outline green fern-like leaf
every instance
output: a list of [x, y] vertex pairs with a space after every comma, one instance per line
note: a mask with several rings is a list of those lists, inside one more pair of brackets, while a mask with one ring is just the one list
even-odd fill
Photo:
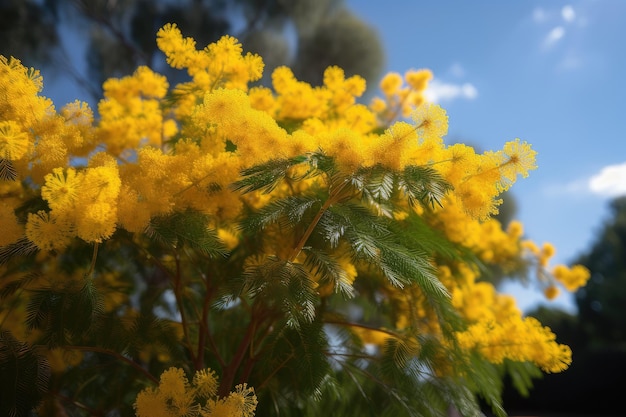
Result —
[[170, 321], [156, 317], [153, 313], [142, 313], [135, 318], [129, 327], [130, 340], [128, 340], [128, 353], [134, 356], [139, 354], [142, 350], [147, 348], [151, 350], [155, 347], [161, 347], [174, 356], [180, 349], [179, 338], [174, 327]]
[[32, 408], [36, 407], [48, 389], [49, 373], [49, 367], [45, 358], [37, 354], [27, 343], [16, 340], [10, 332], [0, 330], [0, 415], [12, 417], [28, 416]]
[[324, 154], [323, 152], [315, 152], [307, 155], [306, 160], [313, 169], [319, 172], [325, 173], [329, 178], [333, 176], [337, 171], [335, 163], [333, 158]]
[[418, 203], [427, 208], [433, 208], [435, 204], [442, 206], [441, 202], [446, 193], [454, 188], [434, 169], [429, 167], [417, 166], [407, 166], [399, 179], [399, 188], [406, 194], [411, 205]]
[[243, 178], [233, 184], [233, 189], [245, 193], [260, 190], [266, 193], [271, 192], [280, 182], [286, 178], [289, 168], [306, 161], [306, 157], [295, 157], [287, 159], [274, 159], [262, 164], [243, 170], [242, 173]]
[[333, 207], [326, 212], [320, 222], [323, 231], [334, 230], [340, 230], [352, 248], [355, 258], [366, 262], [377, 267], [392, 284], [399, 287], [412, 283], [418, 284], [433, 301], [448, 302], [449, 295], [446, 289], [436, 276], [430, 260], [431, 255], [417, 248], [409, 248], [392, 230], [389, 219], [374, 215], [362, 207], [354, 204], [341, 204]]
[[31, 255], [35, 253], [39, 250], [36, 245], [29, 240], [25, 236], [14, 243], [10, 244], [6, 246], [0, 247], [0, 265], [5, 264], [11, 260], [17, 258]]
[[417, 250], [411, 250], [397, 243], [388, 243], [380, 246], [381, 256], [379, 260], [378, 265], [388, 279], [393, 283], [415, 283], [428, 295], [439, 302], [444, 302], [449, 299], [450, 295], [445, 287], [438, 278], [427, 254]]
[[355, 175], [351, 179], [353, 186], [361, 192], [366, 201], [379, 203], [391, 199], [394, 194], [396, 187], [395, 173], [377, 165], [373, 167], [361, 170]]
[[406, 341], [400, 338], [388, 338], [385, 342], [382, 353], [381, 362], [381, 369], [386, 379], [390, 380], [401, 379], [412, 373], [416, 375], [417, 371], [415, 367], [410, 366], [412, 361], [417, 357], [419, 350], [419, 346], [415, 341], [411, 341], [408, 337]]
[[208, 227], [208, 217], [204, 214], [189, 210], [184, 212], [178, 212], [168, 216], [159, 217], [152, 220], [146, 232], [149, 237], [163, 245], [176, 248], [186, 245], [210, 257], [221, 256], [225, 256], [228, 252], [217, 235], [216, 231]]
[[7, 159], [0, 158], [0, 180], [5, 181], [15, 181], [17, 178], [17, 172], [11, 161]]
[[308, 247], [304, 247], [303, 251], [306, 255], [305, 265], [311, 268], [313, 272], [319, 274], [320, 278], [320, 284], [331, 283], [336, 291], [348, 298], [354, 297], [354, 289], [346, 272], [334, 258], [324, 251]]
[[52, 310], [56, 309], [61, 302], [58, 294], [51, 291], [43, 290], [38, 290], [32, 295], [26, 308], [26, 325], [29, 330], [36, 329], [42, 329], [46, 324], [48, 318]]
[[330, 244], [331, 248], [337, 247], [341, 238], [344, 237], [346, 231], [352, 227], [352, 222], [348, 213], [345, 213], [342, 209], [342, 205], [332, 207], [323, 214], [317, 226], [317, 233], [321, 234], [324, 240], [325, 240]]
[[28, 329], [39, 329], [43, 331], [43, 339], [51, 347], [61, 346], [71, 342], [80, 340], [96, 328], [97, 321], [103, 310], [103, 304], [92, 281], [88, 279], [78, 291], [68, 288], [59, 291], [49, 288], [39, 289], [34, 292], [26, 308], [26, 324]]
[[422, 217], [414, 213], [410, 213], [406, 218], [401, 221], [391, 222], [389, 227], [391, 232], [407, 247], [419, 249], [430, 256], [443, 259], [464, 261], [473, 263], [477, 261], [476, 257], [469, 250], [458, 244], [451, 242], [441, 231], [431, 228]]
[[510, 376], [513, 386], [522, 396], [527, 397], [530, 393], [530, 388], [532, 388], [533, 384], [532, 380], [536, 378], [542, 378], [543, 374], [540, 368], [530, 362], [514, 362], [506, 359], [503, 364], [504, 371]]
[[282, 221], [281, 225], [286, 228], [292, 228], [299, 223], [309, 210], [319, 204], [319, 198], [312, 196], [289, 196], [266, 205], [257, 212], [247, 216], [240, 228], [251, 233], [255, 233], [260, 231], [269, 225], [274, 223], [278, 223]]
[[291, 405], [317, 397], [328, 387], [333, 385], [331, 368], [327, 357], [325, 353], [328, 348], [328, 340], [320, 322], [316, 320], [308, 323], [302, 323], [300, 327], [286, 327], [276, 334], [270, 344], [271, 353], [261, 367], [260, 373], [274, 375], [274, 381], [272, 385], [280, 397], [289, 398]]
[[0, 290], [0, 300], [3, 300], [13, 295], [18, 291], [26, 287], [31, 283], [37, 280], [40, 276], [36, 273], [30, 273], [23, 276], [18, 279], [12, 281], [3, 286]]
[[247, 264], [243, 272], [244, 290], [249, 296], [260, 299], [264, 304], [283, 311], [287, 317], [287, 325], [295, 327], [299, 327], [302, 323], [311, 322], [315, 317], [315, 306], [318, 299], [314, 283], [311, 279], [307, 270], [303, 265], [280, 259], [274, 256], [268, 256], [255, 259]]

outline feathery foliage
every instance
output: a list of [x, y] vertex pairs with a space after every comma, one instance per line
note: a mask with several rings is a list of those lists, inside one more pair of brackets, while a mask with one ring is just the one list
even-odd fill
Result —
[[10, 332], [2, 330], [0, 334], [0, 414], [10, 417], [16, 417], [27, 416], [31, 409], [41, 401], [48, 388], [49, 378], [49, 368], [46, 359], [40, 355], [27, 343], [18, 341]]

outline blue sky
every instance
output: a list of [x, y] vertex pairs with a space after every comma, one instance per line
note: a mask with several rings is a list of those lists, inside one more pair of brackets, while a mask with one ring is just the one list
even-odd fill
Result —
[[[626, 194], [626, 135], [620, 121], [626, 106], [626, 0], [541, 1], [537, 0], [444, 0], [432, 1], [402, 0], [378, 1], [346, 0], [351, 10], [377, 29], [386, 51], [386, 70], [404, 73], [407, 69], [430, 68], [435, 76], [428, 94], [448, 111], [450, 123], [448, 142], [462, 141], [486, 150], [501, 148], [505, 142], [518, 137], [531, 143], [538, 152], [538, 170], [514, 185], [512, 192], [518, 203], [518, 218], [524, 223], [527, 236], [540, 244], [546, 241], [556, 244], [557, 253], [553, 263], [567, 263], [589, 247], [608, 213], [607, 204], [613, 196]], [[58, 107], [77, 98], [86, 99], [86, 94], [66, 89], [59, 76], [44, 73], [45, 94], [53, 99]], [[537, 289], [514, 285], [502, 289], [517, 296], [521, 308], [528, 309], [543, 298]], [[83, 55], [85, 45], [79, 32], [67, 32], [63, 38], [72, 54]], [[572, 299], [562, 295], [554, 304], [573, 311]], [[85, 63], [79, 58], [75, 63], [83, 72]]]
[[[448, 111], [450, 126], [447, 141], [463, 141], [484, 149], [499, 149], [507, 141], [518, 137], [531, 143], [538, 152], [538, 167], [528, 178], [518, 181], [511, 190], [518, 202], [518, 218], [523, 221], [527, 236], [538, 242], [552, 242], [558, 248], [554, 263], [567, 263], [592, 245], [594, 236], [608, 216], [607, 204], [613, 196], [626, 194], [626, 134], [623, 124], [626, 102], [626, 0], [541, 1], [537, 0], [503, 1], [469, 0], [415, 1], [408, 0], [374, 1], [349, 0], [347, 4], [358, 15], [378, 30], [386, 50], [386, 70], [403, 73], [410, 68], [430, 68], [435, 76], [429, 94]], [[535, 287], [506, 286], [502, 290], [515, 294], [522, 308], [527, 309], [543, 298]], [[573, 310], [571, 299], [562, 295], [553, 305]]]

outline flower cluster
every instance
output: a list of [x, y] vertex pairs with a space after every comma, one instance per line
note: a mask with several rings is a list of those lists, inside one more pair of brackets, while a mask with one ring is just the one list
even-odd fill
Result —
[[581, 265], [575, 265], [571, 267], [561, 264], [559, 264], [549, 269], [550, 260], [557, 251], [552, 244], [546, 242], [539, 248], [535, 242], [526, 239], [522, 244], [525, 255], [530, 258], [543, 287], [546, 298], [553, 299], [559, 295], [561, 286], [570, 292], [574, 292], [585, 285], [590, 277], [590, 273], [588, 269]]
[[236, 386], [234, 391], [224, 398], [217, 398], [218, 381], [213, 371], [209, 369], [197, 370], [190, 384], [183, 370], [179, 368], [172, 367], [162, 373], [157, 387], [145, 389], [139, 393], [135, 402], [136, 417], [250, 417], [254, 416], [257, 400], [253, 389], [244, 384]]
[[[513, 316], [508, 320], [499, 322], [490, 320], [485, 320], [470, 326], [468, 330], [457, 335], [458, 340], [462, 347], [468, 349], [476, 349], [493, 363], [501, 363], [505, 359], [522, 362], [529, 361], [538, 365], [546, 372], [560, 372], [567, 368], [571, 362], [572, 351], [565, 345], [555, 343], [555, 336], [548, 328], [541, 325], [536, 319], [529, 317], [523, 319], [518, 316]], [[515, 334], [518, 341], [510, 344], [510, 334]]]

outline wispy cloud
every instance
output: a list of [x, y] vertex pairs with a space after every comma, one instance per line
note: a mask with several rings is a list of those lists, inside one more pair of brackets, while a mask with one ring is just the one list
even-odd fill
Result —
[[556, 26], [548, 33], [544, 39], [543, 44], [545, 48], [550, 48], [563, 38], [566, 32], [564, 26]]
[[457, 84], [444, 82], [434, 78], [429, 84], [428, 88], [425, 93], [427, 100], [437, 103], [446, 101], [450, 101], [461, 98], [471, 100], [475, 99], [478, 95], [478, 91], [474, 85], [470, 83]]
[[591, 177], [588, 182], [588, 187], [591, 192], [604, 196], [615, 197], [626, 195], [626, 162], [622, 163], [623, 164], [610, 165], [603, 168], [596, 174]]
[[581, 196], [593, 194], [603, 197], [615, 198], [614, 197], [626, 196], [626, 162], [619, 164], [608, 165], [602, 168], [596, 173], [590, 176], [576, 179], [567, 183], [553, 183], [544, 186], [543, 190], [546, 195], [551, 196], [570, 196], [577, 195]]
[[534, 9], [532, 15], [532, 20], [536, 25], [540, 26], [549, 31], [543, 36], [543, 40], [541, 45], [544, 51], [550, 50], [563, 41], [570, 32], [576, 28], [585, 26], [586, 21], [583, 16], [579, 16], [579, 14], [572, 5], [568, 4], [559, 9], [553, 8], [549, 9], [539, 8]]
[[565, 22], [572, 22], [576, 19], [576, 14], [573, 7], [570, 5], [565, 5], [561, 10], [561, 16]]

